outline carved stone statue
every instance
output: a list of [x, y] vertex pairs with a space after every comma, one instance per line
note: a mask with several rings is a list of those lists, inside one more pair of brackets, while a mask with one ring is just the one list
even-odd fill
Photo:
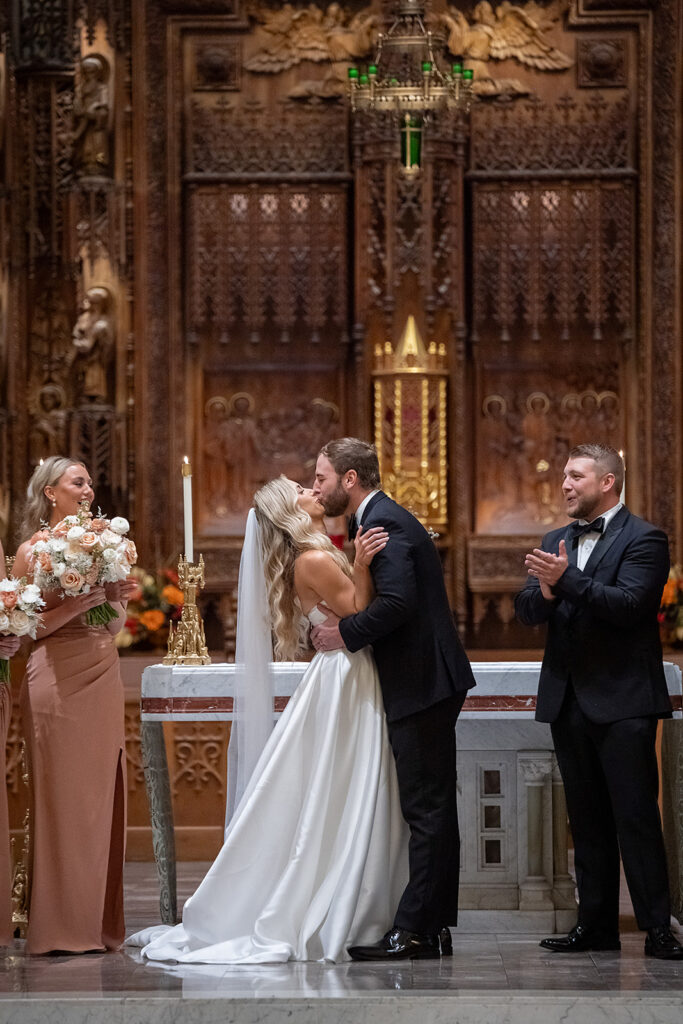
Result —
[[79, 355], [79, 368], [83, 376], [79, 379], [79, 398], [88, 403], [107, 403], [109, 395], [109, 371], [112, 361], [114, 345], [114, 330], [112, 308], [113, 304], [111, 294], [107, 288], [99, 286], [88, 289], [83, 300], [80, 313], [72, 334], [73, 343]]
[[29, 455], [31, 464], [35, 465], [42, 459], [53, 453], [66, 450], [67, 444], [67, 394], [62, 386], [50, 380], [42, 384], [31, 404], [32, 419], [29, 435]]
[[82, 60], [80, 66], [80, 80], [74, 103], [74, 113], [75, 129], [73, 138], [75, 161], [81, 175], [86, 176], [108, 176], [110, 168], [110, 109], [109, 86], [110, 67], [106, 59], [99, 54], [88, 54]]

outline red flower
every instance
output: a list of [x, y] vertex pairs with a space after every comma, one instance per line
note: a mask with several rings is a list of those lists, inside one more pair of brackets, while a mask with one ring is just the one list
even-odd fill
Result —
[[128, 618], [125, 623], [125, 628], [127, 628], [131, 634], [135, 635], [138, 631], [139, 627], [139, 623], [137, 619], [133, 618]]

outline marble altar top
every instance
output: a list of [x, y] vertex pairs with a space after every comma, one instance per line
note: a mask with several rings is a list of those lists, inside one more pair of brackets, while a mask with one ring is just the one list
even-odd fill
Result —
[[[143, 721], [168, 720], [197, 720], [230, 721], [233, 715], [235, 663], [215, 663], [210, 665], [193, 667], [156, 664], [145, 668], [142, 677], [141, 702], [141, 717]], [[493, 718], [534, 719], [536, 696], [541, 662], [475, 662], [472, 666], [477, 685], [468, 695], [460, 718]], [[294, 691], [307, 667], [307, 662], [282, 662], [273, 665], [275, 684], [274, 714], [281, 712]], [[674, 717], [680, 718], [683, 706], [681, 669], [671, 662], [663, 662]]]

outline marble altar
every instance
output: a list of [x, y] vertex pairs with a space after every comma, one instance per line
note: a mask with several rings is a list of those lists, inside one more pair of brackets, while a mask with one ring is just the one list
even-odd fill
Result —
[[[461, 909], [459, 926], [462, 931], [550, 933], [570, 929], [576, 918], [574, 882], [568, 868], [567, 829], [563, 788], [555, 760], [549, 726], [533, 721], [540, 662], [473, 662], [477, 686], [468, 696], [457, 726], [461, 835]], [[164, 721], [231, 721], [233, 712], [234, 664], [216, 664], [194, 667], [154, 665], [143, 670], [141, 697], [141, 734], [144, 772], [150, 807], [155, 857], [159, 873], [162, 922], [177, 920], [173, 819], [162, 725]], [[681, 671], [676, 665], [664, 663], [674, 717], [663, 726], [663, 808], [675, 914], [683, 914], [683, 755]], [[307, 665], [288, 662], [275, 665], [274, 719], [284, 709]]]

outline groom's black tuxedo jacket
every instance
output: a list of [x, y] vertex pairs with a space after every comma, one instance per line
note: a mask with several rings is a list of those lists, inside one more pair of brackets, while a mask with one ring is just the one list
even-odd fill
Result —
[[371, 498], [363, 513], [362, 524], [364, 529], [382, 525], [390, 535], [386, 547], [374, 557], [370, 569], [377, 595], [365, 610], [341, 620], [340, 631], [346, 646], [352, 652], [371, 644], [377, 665], [387, 718], [390, 723], [422, 710], [475, 685], [470, 665], [456, 630], [447, 597], [439, 555], [428, 533], [415, 517], [380, 491]]
[[556, 529], [543, 537], [542, 549], [557, 554], [560, 540], [564, 538], [570, 563], [553, 590], [555, 601], [545, 601], [537, 580], [530, 577], [515, 601], [517, 617], [527, 625], [549, 624], [538, 693], [536, 719], [550, 724], [558, 718], [570, 677], [578, 704], [588, 720], [602, 724], [643, 716], [670, 717], [671, 707], [663, 670], [657, 615], [669, 568], [668, 542], [665, 533], [632, 514], [624, 507], [617, 512], [596, 544], [582, 572], [577, 567], [577, 548], [572, 545], [571, 526]]

